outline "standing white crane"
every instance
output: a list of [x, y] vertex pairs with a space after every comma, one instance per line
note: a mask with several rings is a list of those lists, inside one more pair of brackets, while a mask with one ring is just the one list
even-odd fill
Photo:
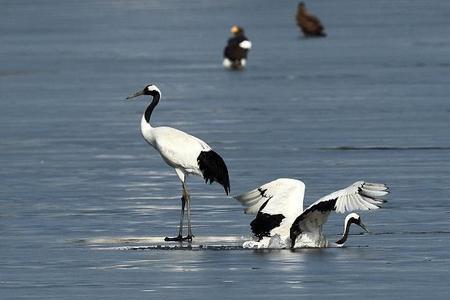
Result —
[[235, 197], [244, 207], [245, 214], [256, 214], [256, 218], [251, 223], [251, 228], [254, 235], [254, 240], [245, 242], [243, 247], [254, 248], [272, 248], [325, 247], [341, 247], [346, 242], [351, 224], [358, 225], [367, 231], [358, 214], [352, 213], [347, 216], [344, 223], [344, 232], [341, 239], [334, 243], [327, 241], [322, 231], [322, 227], [326, 222], [329, 215], [333, 210], [339, 213], [350, 212], [356, 210], [370, 210], [377, 209], [383, 204], [383, 197], [389, 193], [388, 188], [383, 184], [359, 181], [344, 189], [332, 193], [321, 198], [305, 209], [303, 209], [303, 202], [305, 190], [305, 184], [300, 180], [281, 178], [265, 184], [256, 189]]
[[[183, 193], [181, 199], [182, 203], [180, 217], [179, 234], [175, 237], [166, 237], [164, 241], [192, 241], [193, 236], [191, 228], [190, 205], [190, 198], [186, 183], [187, 178], [189, 174], [201, 176], [208, 182], [212, 183], [215, 181], [223, 186], [226, 194], [228, 195], [230, 191], [230, 185], [227, 167], [223, 159], [215, 152], [203, 141], [182, 131], [169, 127], [152, 127], [150, 123], [151, 116], [161, 97], [161, 92], [155, 84], [149, 84], [144, 89], [126, 97], [129, 99], [144, 95], [148, 95], [152, 97], [152, 101], [147, 108], [141, 119], [141, 132], [144, 138], [154, 149], [158, 151], [165, 162], [174, 169], [182, 184]], [[187, 214], [188, 232], [186, 237], [182, 236], [183, 232], [184, 212], [187, 205]]]

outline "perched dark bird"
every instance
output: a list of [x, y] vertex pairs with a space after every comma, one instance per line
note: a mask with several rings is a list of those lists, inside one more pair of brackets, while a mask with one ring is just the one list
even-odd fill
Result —
[[252, 44], [244, 34], [244, 29], [236, 25], [233, 25], [230, 30], [232, 35], [229, 39], [223, 53], [224, 58], [223, 63], [223, 67], [230, 69], [243, 69], [246, 65], [246, 61], [248, 53], [252, 46]]
[[296, 17], [297, 25], [299, 26], [305, 37], [325, 37], [326, 33], [324, 32], [324, 28], [321, 22], [317, 17], [313, 15], [308, 12], [304, 3], [300, 2], [298, 6]]
[[[172, 238], [166, 237], [165, 241], [181, 241], [186, 240], [191, 241], [193, 237], [190, 218], [190, 197], [186, 183], [188, 175], [195, 175], [202, 176], [206, 181], [211, 183], [215, 181], [223, 186], [226, 194], [228, 195], [230, 191], [230, 185], [228, 171], [224, 161], [208, 144], [198, 138], [177, 129], [163, 126], [159, 127], [153, 127], [150, 123], [150, 119], [153, 111], [159, 102], [162, 94], [156, 85], [150, 84], [143, 89], [126, 98], [129, 99], [144, 95], [150, 96], [152, 100], [142, 117], [141, 122], [141, 132], [144, 138], [154, 149], [158, 151], [162, 158], [168, 165], [174, 169], [182, 184], [183, 193], [181, 199], [182, 203], [179, 230], [178, 236]], [[182, 237], [185, 207], [187, 208], [187, 212], [188, 232], [186, 237]]]

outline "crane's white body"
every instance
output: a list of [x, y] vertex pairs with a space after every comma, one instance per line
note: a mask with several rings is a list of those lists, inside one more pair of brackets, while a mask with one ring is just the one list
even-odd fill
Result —
[[[260, 234], [257, 238], [244, 243], [244, 247], [251, 248], [287, 248], [293, 246], [290, 235], [292, 226], [297, 226], [301, 233], [295, 238], [294, 248], [307, 247], [341, 247], [342, 244], [333, 243], [328, 241], [322, 231], [329, 215], [333, 211], [340, 213], [350, 212], [356, 210], [369, 210], [378, 209], [383, 202], [382, 197], [388, 194], [388, 188], [383, 184], [376, 184], [359, 181], [344, 189], [332, 193], [321, 198], [305, 209], [303, 207], [305, 184], [300, 180], [281, 178], [263, 185], [256, 189], [235, 197], [244, 207], [245, 213], [258, 215], [253, 222], [258, 223], [258, 217], [265, 217], [264, 221], [269, 220], [273, 217], [282, 216], [282, 221], [269, 230]], [[344, 226], [348, 226], [348, 217]], [[256, 224], [262, 226], [265, 224]]]
[[161, 156], [166, 163], [175, 169], [179, 178], [183, 182], [188, 174], [202, 176], [202, 173], [198, 165], [197, 158], [202, 151], [207, 151], [211, 150], [211, 147], [203, 141], [189, 134], [174, 128], [162, 126], [160, 127], [153, 127], [148, 123], [147, 123], [143, 115], [141, 122], [141, 132], [144, 138]]

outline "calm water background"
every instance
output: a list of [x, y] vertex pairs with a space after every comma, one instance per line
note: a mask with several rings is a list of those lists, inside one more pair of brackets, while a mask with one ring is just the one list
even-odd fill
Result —
[[[450, 1], [440, 1], [309, 1], [309, 9], [321, 17], [329, 33], [326, 39], [301, 39], [294, 23], [296, 1], [63, 1], [1, 0], [0, 7], [0, 299], [180, 299], [314, 297], [340, 299], [367, 297], [371, 299], [447, 299], [450, 289], [450, 202]], [[165, 251], [161, 250], [126, 251], [124, 246], [145, 246], [157, 242], [157, 238], [177, 233], [180, 185], [174, 173], [140, 137], [139, 120], [148, 100], [127, 102], [122, 99], [151, 82], [159, 85], [164, 96], [154, 115], [153, 124], [174, 126], [206, 140], [226, 159], [230, 172], [232, 193], [237, 194], [278, 177], [301, 178], [307, 185], [307, 203], [360, 179], [388, 183], [393, 194], [383, 210], [361, 214], [372, 233], [362, 235], [355, 229], [345, 249], [253, 252], [242, 250]], [[194, 232], [199, 242], [239, 245], [239, 240], [249, 236], [250, 217], [243, 214], [237, 202], [225, 197], [220, 185], [205, 186], [200, 178], [191, 178]], [[231, 24], [242, 24], [253, 43], [246, 72], [228, 72], [221, 68], [221, 54]], [[332, 241], [340, 233], [343, 216], [335, 215], [326, 227]]]

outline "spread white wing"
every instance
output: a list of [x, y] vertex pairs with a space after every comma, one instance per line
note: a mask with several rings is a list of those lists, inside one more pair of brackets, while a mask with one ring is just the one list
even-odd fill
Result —
[[276, 234], [283, 236], [288, 235], [292, 223], [295, 219], [303, 210], [303, 200], [305, 189], [304, 183], [298, 180], [281, 178], [265, 184], [255, 189], [241, 195], [234, 197], [243, 205], [245, 213], [256, 215], [255, 219], [250, 224], [253, 234], [260, 239], [266, 236], [272, 236]]
[[389, 194], [389, 189], [385, 184], [375, 183], [368, 183], [363, 181], [359, 181], [344, 189], [339, 190], [321, 198], [304, 210], [302, 214], [299, 215], [292, 225], [291, 231], [294, 230], [299, 230], [302, 232], [314, 230], [325, 223], [330, 212], [335, 211], [339, 213], [343, 213], [358, 210], [369, 210], [378, 209], [383, 203], [383, 197]]
[[283, 178], [280, 178], [265, 184], [253, 190], [235, 197], [234, 198], [239, 201], [244, 208], [245, 214], [256, 214], [260, 211], [272, 214], [285, 214], [290, 212], [297, 212], [297, 216], [303, 209], [303, 199], [305, 190], [305, 186], [303, 182], [299, 180]]
[[375, 183], [370, 183], [362, 181], [359, 181], [346, 188], [332, 193], [321, 198], [311, 205], [311, 207], [320, 203], [334, 199], [336, 200], [334, 210], [339, 213], [343, 213], [358, 210], [368, 210], [377, 209], [383, 204], [383, 197], [389, 194], [389, 189], [385, 184]]

